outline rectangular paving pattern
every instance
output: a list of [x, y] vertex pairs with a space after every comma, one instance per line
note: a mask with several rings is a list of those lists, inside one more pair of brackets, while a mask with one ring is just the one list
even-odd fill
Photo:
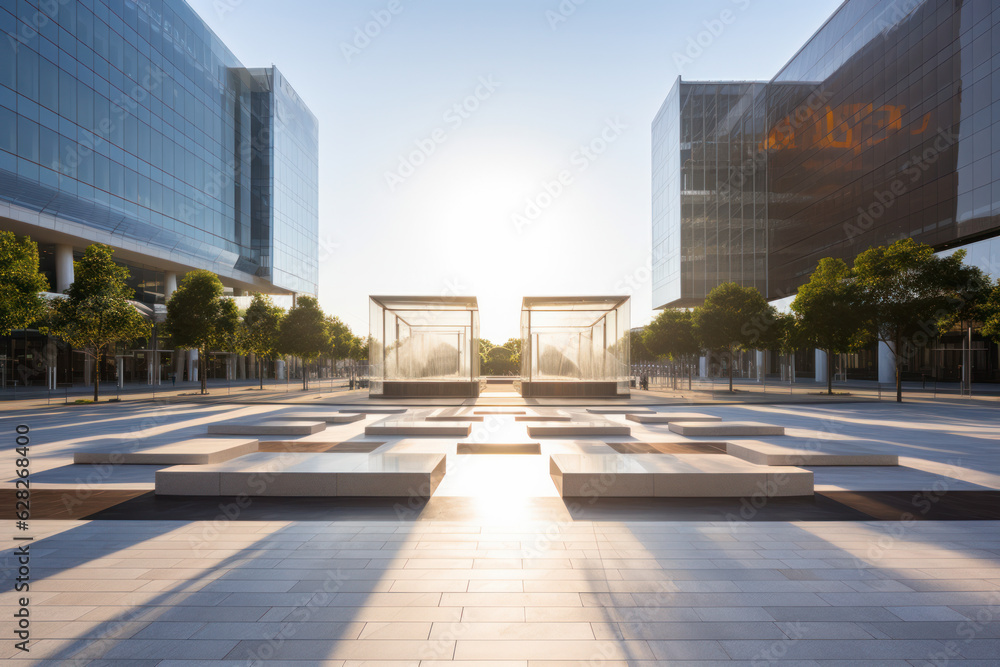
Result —
[[727, 443], [727, 453], [753, 463], [772, 466], [788, 465], [799, 466], [895, 466], [899, 465], [898, 455], [879, 453], [876, 449], [886, 446], [882, 443], [861, 441], [857, 442], [844, 442], [797, 438], [782, 439], [781, 444], [749, 440], [742, 440]]
[[260, 441], [258, 450], [262, 452], [285, 452], [318, 453], [328, 452], [335, 453], [345, 452], [350, 453], [370, 453], [386, 443], [381, 441], [377, 442], [361, 441], [329, 442], [297, 441]]
[[528, 423], [527, 432], [530, 437], [593, 436], [626, 436], [632, 434], [629, 426], [603, 420], [603, 421], [557, 422], [550, 422]]
[[196, 438], [154, 446], [139, 450], [97, 451], [74, 452], [73, 459], [74, 464], [152, 465], [199, 465], [222, 462], [247, 454], [258, 451], [258, 441], [253, 439], [210, 438]]
[[312, 421], [278, 420], [271, 420], [252, 422], [223, 422], [208, 425], [208, 434], [213, 435], [311, 435], [326, 429], [326, 421]]
[[450, 436], [466, 437], [471, 433], [472, 425], [468, 422], [429, 422], [423, 421], [387, 419], [365, 427], [365, 435], [406, 436], [431, 436], [435, 437]]
[[550, 458], [550, 474], [562, 497], [749, 497], [754, 496], [769, 497], [813, 495], [813, 472], [793, 467], [776, 468], [756, 465], [728, 456], [709, 455], [599, 454], [552, 454]]
[[669, 423], [669, 430], [680, 435], [689, 436], [735, 437], [750, 436], [784, 435], [784, 427], [758, 422], [673, 422]]
[[707, 442], [691, 441], [689, 442], [664, 442], [660, 443], [640, 442], [605, 442], [607, 446], [619, 453], [629, 454], [705, 454], [726, 455], [727, 442]]
[[221, 464], [206, 466], [177, 466], [156, 472], [156, 491], [157, 495], [322, 497], [329, 496], [430, 497], [445, 474], [446, 458], [444, 454], [288, 453], [256, 453]]

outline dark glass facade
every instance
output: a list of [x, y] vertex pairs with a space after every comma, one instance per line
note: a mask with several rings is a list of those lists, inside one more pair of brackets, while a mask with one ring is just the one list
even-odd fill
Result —
[[[195, 268], [211, 269], [231, 284], [266, 292], [317, 292], [317, 122], [276, 69], [247, 70], [183, 0], [0, 0], [0, 192], [0, 216], [7, 214], [12, 222], [0, 224], [47, 242], [107, 242], [150, 265], [174, 271]], [[265, 116], [253, 113], [262, 97], [268, 103]], [[257, 174], [260, 153], [268, 153], [264, 172]], [[14, 211], [38, 214], [32, 219]]]
[[[745, 108], [741, 125], [756, 127], [757, 100], [762, 100], [765, 125], [751, 159], [766, 184], [763, 192], [756, 190], [754, 215], [732, 216], [732, 206], [704, 208], [705, 227], [729, 228], [730, 248], [718, 247], [734, 262], [746, 267], [747, 247], [733, 245], [731, 239], [759, 233], [757, 211], [762, 207], [766, 233], [763, 282], [755, 282], [770, 300], [791, 296], [806, 281], [820, 258], [831, 256], [850, 260], [869, 247], [909, 237], [942, 250], [982, 241], [1000, 233], [1000, 4], [987, 1], [923, 0], [848, 0]], [[670, 125], [663, 109], [654, 124], [653, 216], [654, 282], [654, 307], [696, 305], [713, 286], [730, 279], [747, 285], [747, 271], [713, 271], [712, 236], [686, 237], [683, 230], [701, 225], [695, 203], [690, 218], [683, 211], [689, 199], [682, 186], [670, 190], [669, 179], [657, 180], [657, 174], [674, 169], [723, 173], [717, 154], [697, 158], [695, 141], [687, 148], [684, 117], [697, 118], [697, 107], [688, 112], [683, 103], [685, 89], [723, 90], [728, 84], [677, 83], [678, 114], [676, 150], [660, 149], [673, 141], [657, 137]], [[679, 249], [657, 251], [670, 236], [670, 225], [658, 224], [657, 212], [676, 206], [682, 211], [671, 224], [681, 232]], [[704, 282], [686, 279], [685, 260], [694, 268], [705, 250]], [[700, 107], [718, 124], [726, 119], [727, 108], [716, 103], [714, 111], [704, 102]], [[725, 201], [721, 188], [708, 177], [702, 197]], [[996, 274], [996, 255], [975, 262]], [[701, 160], [702, 167], [685, 167], [688, 158]], [[732, 231], [732, 224], [742, 225], [741, 233]], [[657, 203], [658, 195], [675, 201]]]
[[722, 83], [683, 82], [678, 79], [653, 124], [653, 288], [655, 305], [689, 306], [698, 304], [714, 286], [727, 281], [766, 290], [766, 267], [767, 251], [766, 161], [759, 159], [759, 148], [766, 133], [764, 83], [744, 82]]

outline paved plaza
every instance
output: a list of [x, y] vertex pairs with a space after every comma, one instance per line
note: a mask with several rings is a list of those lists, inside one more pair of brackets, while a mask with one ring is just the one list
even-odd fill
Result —
[[[307, 406], [144, 403], [7, 411], [3, 420], [12, 444], [17, 423], [30, 426], [32, 515], [27, 532], [14, 528], [14, 448], [4, 447], [4, 579], [1, 659], [84, 665], [475, 665], [479, 667], [688, 664], [891, 665], [998, 664], [1000, 636], [1000, 414], [993, 403], [958, 402], [646, 407], [658, 414], [695, 411], [730, 422], [758, 422], [784, 427], [785, 436], [752, 436], [761, 443], [857, 443], [898, 458], [899, 466], [803, 466], [814, 474], [815, 496], [796, 498], [561, 498], [549, 474], [548, 457], [596, 451], [681, 451], [700, 442], [671, 431], [668, 423], [642, 423], [604, 405], [600, 419], [631, 427], [631, 435], [527, 437], [531, 422], [517, 421], [510, 408], [489, 411], [483, 398], [468, 437], [365, 435], [366, 428], [385, 419], [421, 421], [441, 410], [410, 405], [404, 415], [373, 414], [311, 434], [284, 438], [272, 451], [404, 453], [444, 454], [448, 472], [430, 498], [183, 498], [153, 495], [156, 473], [168, 465], [73, 464], [77, 452], [154, 450], [166, 443], [203, 438], [210, 423], [278, 420]], [[18, 608], [16, 538], [30, 535], [30, 653], [16, 649], [12, 612]], [[538, 442], [540, 454], [462, 455], [455, 444]], [[528, 412], [557, 411], [580, 423], [596, 420], [585, 404], [523, 408]]]

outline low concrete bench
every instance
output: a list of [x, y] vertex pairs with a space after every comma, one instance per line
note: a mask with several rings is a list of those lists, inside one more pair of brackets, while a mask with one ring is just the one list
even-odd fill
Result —
[[323, 421], [271, 420], [254, 422], [225, 422], [208, 425], [208, 434], [213, 435], [310, 435], [325, 430], [327, 422]]
[[471, 434], [472, 426], [470, 422], [434, 422], [403, 420], [385, 420], [366, 426], [365, 435], [423, 436], [452, 437], [466, 437]]
[[241, 456], [258, 451], [258, 439], [199, 438], [167, 443], [133, 451], [87, 451], [74, 453], [74, 464], [147, 465], [202, 465], [222, 462]]
[[754, 436], [784, 435], [784, 427], [757, 422], [717, 422], [713, 423], [697, 422], [669, 422], [669, 430], [680, 435], [689, 436], [731, 437]]
[[374, 454], [354, 453], [332, 454], [290, 453], [256, 453], [211, 466], [176, 466], [156, 472], [156, 495], [211, 496], [323, 497], [347, 496], [384, 497], [430, 497], [446, 473], [446, 456], [442, 454]]
[[277, 417], [282, 420], [303, 421], [323, 421], [329, 424], [346, 424], [364, 420], [367, 416], [363, 413], [305, 412], [293, 412], [278, 415]]
[[700, 413], [629, 413], [625, 415], [626, 420], [644, 424], [666, 424], [678, 422], [722, 422], [721, 417], [714, 416]]
[[550, 459], [550, 474], [561, 496], [572, 497], [754, 497], [804, 496], [813, 494], [813, 472], [795, 467], [773, 467], [759, 466], [728, 456], [688, 454], [679, 455], [659, 454], [551, 454]]
[[727, 453], [758, 465], [777, 466], [787, 465], [800, 466], [899, 466], [898, 456], [877, 452], [880, 443], [871, 443], [866, 446], [865, 441], [847, 442], [795, 438], [784, 440], [779, 444], [749, 440], [742, 440], [727, 443]]
[[489, 443], [473, 443], [458, 443], [457, 450], [457, 454], [462, 455], [541, 455], [540, 443], [535, 442]]
[[605, 420], [603, 421], [571, 422], [548, 422], [530, 423], [527, 427], [527, 432], [530, 437], [592, 436], [605, 436], [609, 435], [618, 436], [626, 436], [631, 434], [631, 427]]

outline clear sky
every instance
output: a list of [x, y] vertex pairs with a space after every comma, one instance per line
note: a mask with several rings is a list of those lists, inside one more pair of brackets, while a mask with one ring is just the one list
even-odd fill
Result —
[[632, 294], [632, 326], [644, 325], [652, 316], [650, 277], [650, 124], [678, 74], [687, 80], [768, 80], [840, 4], [840, 0], [268, 0], [188, 0], [247, 67], [276, 65], [320, 120], [320, 302], [326, 312], [341, 316], [359, 336], [368, 332], [368, 294], [455, 294], [479, 296], [483, 337], [499, 343], [517, 334], [522, 295]]

